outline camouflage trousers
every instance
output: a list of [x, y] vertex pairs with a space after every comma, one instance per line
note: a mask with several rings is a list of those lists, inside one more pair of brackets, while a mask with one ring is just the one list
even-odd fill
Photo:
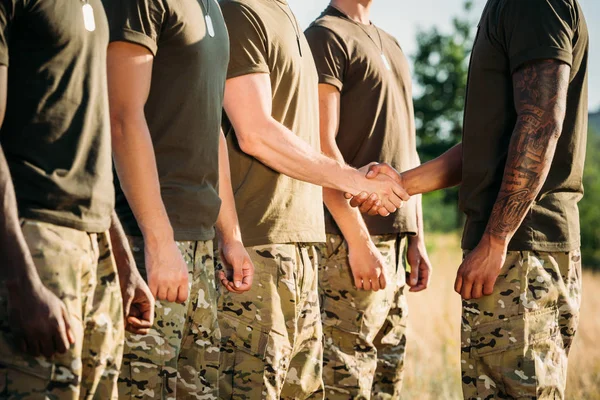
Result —
[[[177, 244], [188, 266], [190, 294], [184, 305], [165, 301], [156, 301], [154, 326], [148, 335], [126, 334], [123, 366], [119, 380], [119, 399], [159, 399], [163, 400], [186, 399], [218, 399], [218, 387], [217, 383], [220, 335], [216, 311], [217, 296], [214, 269], [213, 246], [212, 241], [184, 241]], [[144, 258], [144, 243], [142, 237], [130, 237], [129, 240], [142, 276], [146, 277]]]
[[564, 399], [567, 370], [567, 358], [578, 324], [581, 295], [581, 256], [578, 250], [568, 253], [508, 252], [506, 261], [499, 275], [493, 295], [463, 302], [461, 353], [463, 392], [465, 399]]
[[219, 303], [219, 318], [222, 334], [220, 366], [220, 398], [225, 399], [247, 400], [268, 399], [305, 399], [316, 392], [322, 393], [322, 331], [318, 297], [317, 276], [317, 256], [315, 246], [307, 244], [275, 244], [247, 248], [256, 270], [251, 291], [240, 295], [223, 291]]
[[377, 236], [373, 236], [372, 239], [386, 261], [387, 288], [376, 292], [356, 289], [348, 258], [348, 245], [341, 235], [328, 235], [326, 243], [320, 246], [321, 260], [319, 267], [319, 281], [324, 339], [324, 356], [323, 375], [327, 399], [398, 399], [402, 384], [406, 341], [406, 326], [408, 315], [408, 306], [405, 294], [405, 274], [404, 251], [406, 239], [396, 234]]
[[51, 400], [93, 399], [102, 400], [117, 399], [117, 381], [123, 348], [123, 335], [124, 329], [122, 300], [116, 267], [113, 257], [108, 233], [92, 234], [68, 228], [31, 220], [22, 220], [22, 230], [42, 282], [45, 286], [63, 301], [69, 314], [75, 342], [65, 354], [58, 354], [50, 358], [42, 357], [33, 358], [22, 353], [14, 346], [14, 336], [8, 318], [8, 302], [6, 288], [2, 283], [0, 290], [0, 398], [4, 399]]

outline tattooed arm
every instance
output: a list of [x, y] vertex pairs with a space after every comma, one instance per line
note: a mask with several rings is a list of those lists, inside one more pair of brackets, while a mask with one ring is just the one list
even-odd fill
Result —
[[566, 101], [570, 69], [568, 65], [556, 60], [542, 60], [526, 64], [513, 74], [514, 101], [518, 117], [511, 139], [502, 184], [484, 235], [478, 246], [466, 257], [458, 271], [454, 289], [465, 299], [476, 298], [492, 294], [497, 275], [504, 262], [508, 244], [522, 222], [542, 187], [549, 172], [565, 117]]

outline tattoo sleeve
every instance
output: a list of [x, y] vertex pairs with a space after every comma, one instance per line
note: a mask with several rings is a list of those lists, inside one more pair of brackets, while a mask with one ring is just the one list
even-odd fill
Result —
[[521, 224], [542, 187], [547, 177], [561, 132], [565, 114], [570, 67], [556, 60], [542, 60], [526, 64], [513, 74], [514, 101], [518, 117], [511, 139], [501, 187], [486, 229], [486, 233], [508, 242]]

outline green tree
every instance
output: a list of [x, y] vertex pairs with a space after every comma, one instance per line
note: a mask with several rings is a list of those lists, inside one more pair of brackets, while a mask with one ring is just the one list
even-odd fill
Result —
[[584, 266], [599, 269], [600, 269], [600, 207], [598, 206], [600, 203], [600, 134], [591, 130], [588, 135], [588, 140], [586, 162], [584, 177], [583, 181], [585, 190], [585, 194], [579, 205], [580, 211], [581, 231], [582, 241], [581, 245]]
[[[418, 150], [423, 162], [430, 160], [440, 155], [461, 140], [466, 87], [468, 74], [468, 67], [473, 40], [473, 24], [469, 16], [473, 5], [472, 0], [466, 0], [463, 15], [453, 18], [451, 32], [440, 32], [436, 27], [420, 31], [417, 35], [418, 48], [414, 58], [414, 78], [416, 82], [416, 95], [414, 99]], [[447, 231], [458, 228], [462, 222], [462, 216], [458, 209], [458, 189], [450, 189], [442, 192], [425, 195], [423, 199], [426, 224], [428, 229]]]

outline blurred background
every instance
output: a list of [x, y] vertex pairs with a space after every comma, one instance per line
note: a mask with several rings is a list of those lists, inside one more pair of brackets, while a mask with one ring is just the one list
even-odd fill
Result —
[[[414, 96], [419, 152], [423, 162], [441, 154], [460, 140], [468, 63], [474, 34], [485, 0], [373, 0], [372, 22], [395, 36], [411, 62], [413, 74]], [[456, 270], [461, 262], [460, 237], [463, 218], [457, 207], [458, 191], [454, 189], [425, 195], [423, 200], [428, 247], [434, 268], [433, 282], [425, 293], [410, 294], [410, 323], [403, 399], [442, 400], [461, 399], [459, 358], [460, 336], [460, 298], [452, 290]], [[600, 0], [579, 0], [587, 20], [590, 36], [589, 86], [590, 118], [585, 178], [585, 197], [580, 204], [584, 274], [584, 289], [580, 328], [570, 357], [567, 399], [600, 400], [600, 347], [597, 343], [600, 333], [600, 271], [600, 54], [597, 42], [600, 38]], [[288, 0], [303, 28], [307, 27], [328, 4], [328, 0]]]

